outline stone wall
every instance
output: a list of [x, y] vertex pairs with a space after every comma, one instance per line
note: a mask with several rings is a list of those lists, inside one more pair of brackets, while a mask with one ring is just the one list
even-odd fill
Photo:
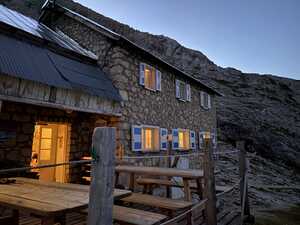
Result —
[[[214, 102], [214, 98], [212, 98], [212, 109], [208, 111], [200, 108], [200, 96], [199, 91], [201, 90], [197, 83], [191, 83], [192, 97], [192, 102], [183, 102], [176, 99], [175, 92], [175, 79], [179, 78], [178, 74], [176, 75], [170, 72], [168, 68], [153, 63], [146, 58], [142, 58], [137, 52], [124, 46], [120, 46], [115, 42], [96, 31], [73, 19], [66, 16], [61, 16], [58, 21], [53, 22], [52, 27], [60, 30], [69, 36], [83, 46], [98, 55], [100, 67], [111, 77], [114, 85], [118, 88], [123, 99], [122, 110], [122, 116], [120, 126], [120, 136], [121, 142], [124, 146], [127, 154], [131, 154], [131, 125], [138, 125], [140, 124], [158, 126], [166, 128], [170, 131], [174, 128], [191, 129], [197, 132], [201, 129], [211, 130], [216, 127], [216, 110]], [[150, 91], [139, 85], [139, 62], [145, 62], [159, 69], [162, 73], [162, 92], [157, 92]]]
[[[85, 113], [76, 112], [68, 113], [62, 110], [31, 105], [4, 101], [2, 107], [0, 114], [0, 162], [11, 161], [20, 166], [26, 166], [30, 165], [31, 157], [34, 128], [36, 122], [55, 123], [66, 123], [70, 125], [69, 131], [70, 133], [70, 148], [69, 160], [79, 160], [82, 156], [90, 154], [90, 149], [93, 130], [95, 126], [110, 126], [115, 124], [111, 120], [112, 118]], [[80, 167], [75, 167], [70, 170], [70, 182], [79, 182], [79, 177]]]

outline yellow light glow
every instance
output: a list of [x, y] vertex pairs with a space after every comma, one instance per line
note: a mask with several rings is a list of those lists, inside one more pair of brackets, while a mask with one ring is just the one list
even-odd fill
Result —
[[145, 148], [148, 149], [152, 149], [152, 130], [150, 129], [145, 129]]
[[179, 141], [178, 139], [179, 143], [179, 148], [184, 148], [184, 132], [183, 131], [179, 131]]
[[206, 139], [211, 139], [211, 133], [209, 132], [204, 132], [203, 138]]

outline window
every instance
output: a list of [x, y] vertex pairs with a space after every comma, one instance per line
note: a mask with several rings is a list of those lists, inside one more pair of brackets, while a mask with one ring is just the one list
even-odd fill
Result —
[[161, 72], [153, 67], [144, 63], [140, 63], [140, 85], [141, 85], [148, 89], [155, 91], [161, 91]]
[[190, 145], [189, 144], [189, 131], [187, 130], [179, 130], [179, 148], [182, 149], [189, 149]]
[[200, 94], [201, 107], [203, 107], [205, 109], [210, 109], [211, 107], [211, 97], [208, 93], [201, 91]]
[[172, 148], [175, 150], [184, 150], [195, 149], [195, 133], [196, 132], [185, 129], [173, 129], [172, 132], [173, 139], [172, 140], [172, 144], [173, 144]]
[[143, 85], [147, 88], [154, 90], [156, 89], [156, 79], [155, 70], [154, 68], [147, 65], [146, 64], [144, 72], [145, 74], [145, 85]]
[[159, 127], [149, 126], [133, 126], [133, 135], [132, 139], [133, 143], [133, 151], [159, 151], [161, 146], [160, 141], [160, 129]]
[[179, 95], [180, 93], [179, 97], [180, 99], [185, 100], [186, 100], [186, 87], [184, 82], [179, 82]]
[[176, 98], [177, 98], [183, 101], [191, 101], [191, 89], [190, 85], [185, 83], [185, 82], [178, 80], [176, 80]]

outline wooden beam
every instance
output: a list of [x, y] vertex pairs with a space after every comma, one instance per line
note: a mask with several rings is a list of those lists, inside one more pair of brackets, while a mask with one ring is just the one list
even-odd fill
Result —
[[112, 220], [113, 202], [113, 187], [114, 167], [115, 169], [114, 160], [114, 153], [116, 146], [116, 132], [115, 128], [96, 128], [93, 133], [92, 152], [92, 156], [94, 160], [92, 164], [92, 172], [91, 170], [92, 179], [90, 189], [89, 205], [88, 214], [88, 225], [112, 225], [113, 219]]
[[22, 97], [8, 96], [0, 94], [0, 99], [8, 101], [17, 102], [27, 104], [35, 105], [45, 107], [54, 108], [64, 110], [71, 110], [76, 111], [89, 113], [98, 114], [104, 115], [111, 116], [121, 117], [121, 113], [109, 113], [101, 110], [97, 110], [85, 108], [81, 108], [72, 106], [65, 105], [56, 103], [46, 102], [39, 100], [23, 98]]
[[214, 168], [214, 164], [212, 154], [213, 149], [212, 146], [212, 140], [211, 138], [207, 138], [205, 139], [204, 140], [204, 155], [203, 159], [204, 179], [204, 196], [207, 200], [206, 209], [205, 211], [206, 215], [205, 217], [207, 225], [217, 225], [217, 217], [216, 200], [215, 179]]

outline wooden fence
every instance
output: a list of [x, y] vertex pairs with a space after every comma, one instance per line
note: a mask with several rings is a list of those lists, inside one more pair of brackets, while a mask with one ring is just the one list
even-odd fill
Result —
[[[96, 128], [93, 135], [92, 154], [93, 161], [92, 164], [92, 177], [93, 177], [90, 188], [90, 198], [88, 214], [88, 225], [109, 225], [113, 223], [112, 215], [113, 201], [113, 195], [114, 159], [116, 144], [115, 142], [116, 132], [115, 128]], [[204, 199], [206, 199], [205, 203], [198, 207], [205, 207], [205, 221], [207, 225], [217, 225], [217, 210], [216, 205], [217, 197], [215, 187], [215, 182], [214, 165], [212, 143], [211, 139], [207, 138], [205, 141], [205, 147], [203, 157], [204, 161], [203, 165], [204, 173]], [[248, 195], [248, 187], [247, 176], [248, 164], [245, 151], [244, 142], [238, 142], [237, 147], [239, 151], [239, 168], [240, 182], [241, 214], [241, 223], [243, 225], [244, 217], [250, 215], [250, 209]], [[170, 220], [163, 224], [170, 224], [174, 219]], [[187, 224], [192, 224], [192, 222], [188, 220]], [[184, 215], [190, 212], [185, 212]]]

